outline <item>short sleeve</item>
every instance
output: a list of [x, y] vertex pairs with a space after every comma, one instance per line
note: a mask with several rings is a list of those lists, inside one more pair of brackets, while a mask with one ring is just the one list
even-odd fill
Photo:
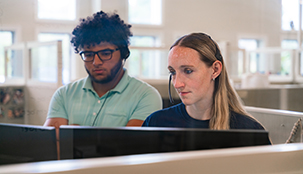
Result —
[[161, 110], [162, 108], [162, 100], [161, 96], [157, 90], [151, 87], [142, 95], [142, 96], [138, 103], [129, 120], [136, 119], [140, 120], [144, 120], [152, 113], [158, 110]]
[[50, 103], [48, 111], [47, 118], [63, 118], [68, 119], [68, 116], [66, 112], [65, 107], [64, 97], [62, 95], [63, 88], [58, 88], [52, 97]]

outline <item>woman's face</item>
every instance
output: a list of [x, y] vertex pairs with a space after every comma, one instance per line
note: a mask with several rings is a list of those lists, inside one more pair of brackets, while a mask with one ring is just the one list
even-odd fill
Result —
[[195, 50], [187, 47], [175, 46], [170, 50], [168, 58], [168, 68], [172, 76], [172, 82], [180, 97], [182, 101], [185, 105], [202, 104], [209, 104], [212, 102], [212, 98], [214, 89], [214, 81], [212, 80], [214, 71], [212, 67], [208, 67], [205, 63], [201, 61], [199, 53]]

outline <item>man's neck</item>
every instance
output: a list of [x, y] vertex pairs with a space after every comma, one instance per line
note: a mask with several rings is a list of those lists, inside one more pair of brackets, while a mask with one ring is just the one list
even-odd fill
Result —
[[123, 69], [122, 71], [119, 71], [115, 78], [111, 81], [107, 83], [97, 83], [93, 81], [92, 82], [93, 89], [95, 90], [99, 97], [101, 97], [105, 94], [110, 90], [116, 87], [116, 86], [120, 81], [122, 78], [124, 74], [124, 73]]

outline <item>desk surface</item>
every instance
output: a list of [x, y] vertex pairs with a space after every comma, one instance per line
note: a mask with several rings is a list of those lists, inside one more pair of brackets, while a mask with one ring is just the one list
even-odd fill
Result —
[[223, 149], [211, 150], [205, 150], [185, 152], [179, 152], [155, 154], [134, 155], [113, 157], [96, 158], [73, 160], [67, 160], [40, 162], [19, 164], [0, 166], [0, 173], [6, 174], [27, 173], [70, 174], [77, 174], [88, 173], [92, 174], [102, 172], [102, 174], [112, 173], [117, 173], [132, 174], [136, 173], [140, 174], [167, 173], [181, 174], [188, 173], [192, 174], [209, 173], [256, 174], [274, 173], [285, 174], [296, 174], [303, 173], [303, 143], [298, 143], [296, 144], [284, 144], [268, 146], [247, 147]]

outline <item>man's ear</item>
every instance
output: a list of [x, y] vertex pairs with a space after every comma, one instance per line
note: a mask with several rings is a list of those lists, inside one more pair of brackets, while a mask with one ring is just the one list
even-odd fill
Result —
[[220, 74], [222, 70], [222, 63], [218, 60], [216, 60], [212, 65], [213, 72], [212, 76], [212, 80], [213, 79], [217, 78]]

